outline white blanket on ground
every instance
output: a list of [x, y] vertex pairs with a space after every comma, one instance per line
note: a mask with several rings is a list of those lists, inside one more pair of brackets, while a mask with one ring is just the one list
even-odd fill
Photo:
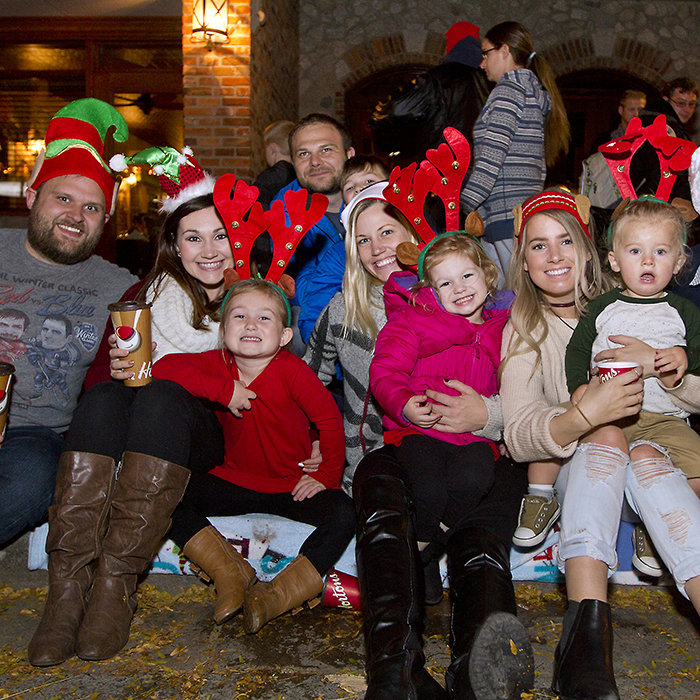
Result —
[[[211, 523], [246, 557], [254, 568], [260, 580], [270, 580], [296, 556], [302, 543], [313, 530], [312, 526], [265, 514], [253, 514], [245, 516], [210, 518]], [[521, 581], [563, 582], [563, 577], [556, 565], [558, 542], [558, 526], [540, 547], [530, 550], [513, 548], [511, 552], [511, 568], [514, 580]], [[631, 547], [632, 525], [622, 522], [618, 545], [619, 568], [611, 580], [616, 583], [627, 584], [641, 584], [649, 580], [641, 581], [631, 566]], [[155, 558], [150, 571], [154, 573], [193, 574], [190, 565], [173, 542], [167, 539], [163, 544]], [[48, 556], [44, 549], [49, 526], [45, 524], [32, 532], [29, 541], [28, 566], [29, 570], [46, 569], [48, 565]], [[354, 538], [335, 566], [338, 570], [356, 577], [355, 543]], [[444, 586], [448, 587], [445, 557], [441, 563]]]

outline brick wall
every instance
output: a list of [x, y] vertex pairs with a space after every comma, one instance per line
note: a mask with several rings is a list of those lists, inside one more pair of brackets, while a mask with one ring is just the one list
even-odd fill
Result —
[[[284, 119], [295, 121], [299, 118], [299, 0], [276, 0], [272, 2], [261, 3], [265, 13], [264, 23], [253, 33], [251, 67], [250, 72], [252, 89], [251, 102], [252, 126], [251, 130], [252, 166], [255, 175], [265, 168], [262, 134], [265, 127], [272, 122]], [[256, 2], [252, 9], [256, 12]]]
[[251, 147], [250, 62], [251, 56], [250, 19], [251, 9], [249, 0], [229, 2], [229, 44], [217, 45], [209, 52], [205, 44], [191, 44], [192, 0], [183, 0], [183, 81], [184, 103], [184, 142], [193, 149], [195, 156], [204, 168], [216, 177], [231, 171], [243, 180], [250, 181], [253, 174], [251, 163]]

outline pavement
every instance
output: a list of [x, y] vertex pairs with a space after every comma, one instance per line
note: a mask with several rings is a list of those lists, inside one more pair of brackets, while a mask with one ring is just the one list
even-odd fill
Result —
[[[214, 591], [191, 576], [151, 574], [139, 586], [139, 607], [132, 624], [130, 641], [118, 656], [105, 662], [86, 662], [76, 658], [50, 669], [36, 669], [27, 662], [26, 649], [40, 618], [46, 593], [47, 572], [26, 570], [27, 537], [3, 550], [0, 567], [0, 699], [43, 700], [69, 698], [84, 700], [189, 698], [219, 700], [254, 698], [281, 700], [329, 700], [365, 697], [364, 654], [360, 613], [320, 606], [279, 617], [255, 635], [245, 635], [239, 618], [219, 627], [212, 619]], [[673, 589], [659, 586], [616, 587], [612, 589], [616, 679], [623, 699], [700, 700], [700, 620], [688, 602]], [[565, 601], [560, 585], [522, 583], [516, 589], [520, 618], [532, 639], [536, 664], [536, 689], [521, 700], [555, 699], [550, 689], [554, 650], [560, 633]], [[449, 602], [446, 594], [441, 604], [428, 609], [425, 649], [428, 668], [441, 683], [448, 663]]]

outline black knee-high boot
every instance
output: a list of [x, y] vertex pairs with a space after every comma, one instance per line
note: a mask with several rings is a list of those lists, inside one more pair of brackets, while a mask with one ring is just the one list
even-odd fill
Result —
[[445, 692], [424, 667], [422, 636], [424, 625], [424, 608], [421, 564], [408, 510], [406, 488], [401, 480], [391, 476], [377, 475], [369, 478], [362, 484], [359, 494], [356, 555], [363, 613], [368, 687], [364, 700], [445, 700]]
[[451, 534], [447, 544], [447, 549], [452, 605], [450, 640], [453, 660], [446, 674], [446, 682], [449, 695], [454, 700], [514, 700], [520, 698], [522, 692], [531, 690], [534, 685], [534, 657], [528, 635], [515, 616], [517, 609], [510, 571], [508, 550], [500, 540], [486, 530], [471, 527], [460, 529]]

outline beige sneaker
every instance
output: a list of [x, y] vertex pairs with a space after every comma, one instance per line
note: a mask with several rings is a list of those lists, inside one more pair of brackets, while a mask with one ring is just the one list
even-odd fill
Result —
[[637, 525], [634, 529], [633, 537], [634, 551], [632, 558], [632, 563], [637, 570], [649, 576], [660, 578], [663, 574], [662, 566], [657, 557], [657, 554], [650, 539], [646, 528], [642, 525]]
[[527, 494], [522, 501], [519, 516], [519, 523], [514, 533], [513, 542], [517, 546], [529, 548], [542, 543], [560, 515], [561, 507], [554, 496], [550, 501], [541, 496], [536, 496]]

